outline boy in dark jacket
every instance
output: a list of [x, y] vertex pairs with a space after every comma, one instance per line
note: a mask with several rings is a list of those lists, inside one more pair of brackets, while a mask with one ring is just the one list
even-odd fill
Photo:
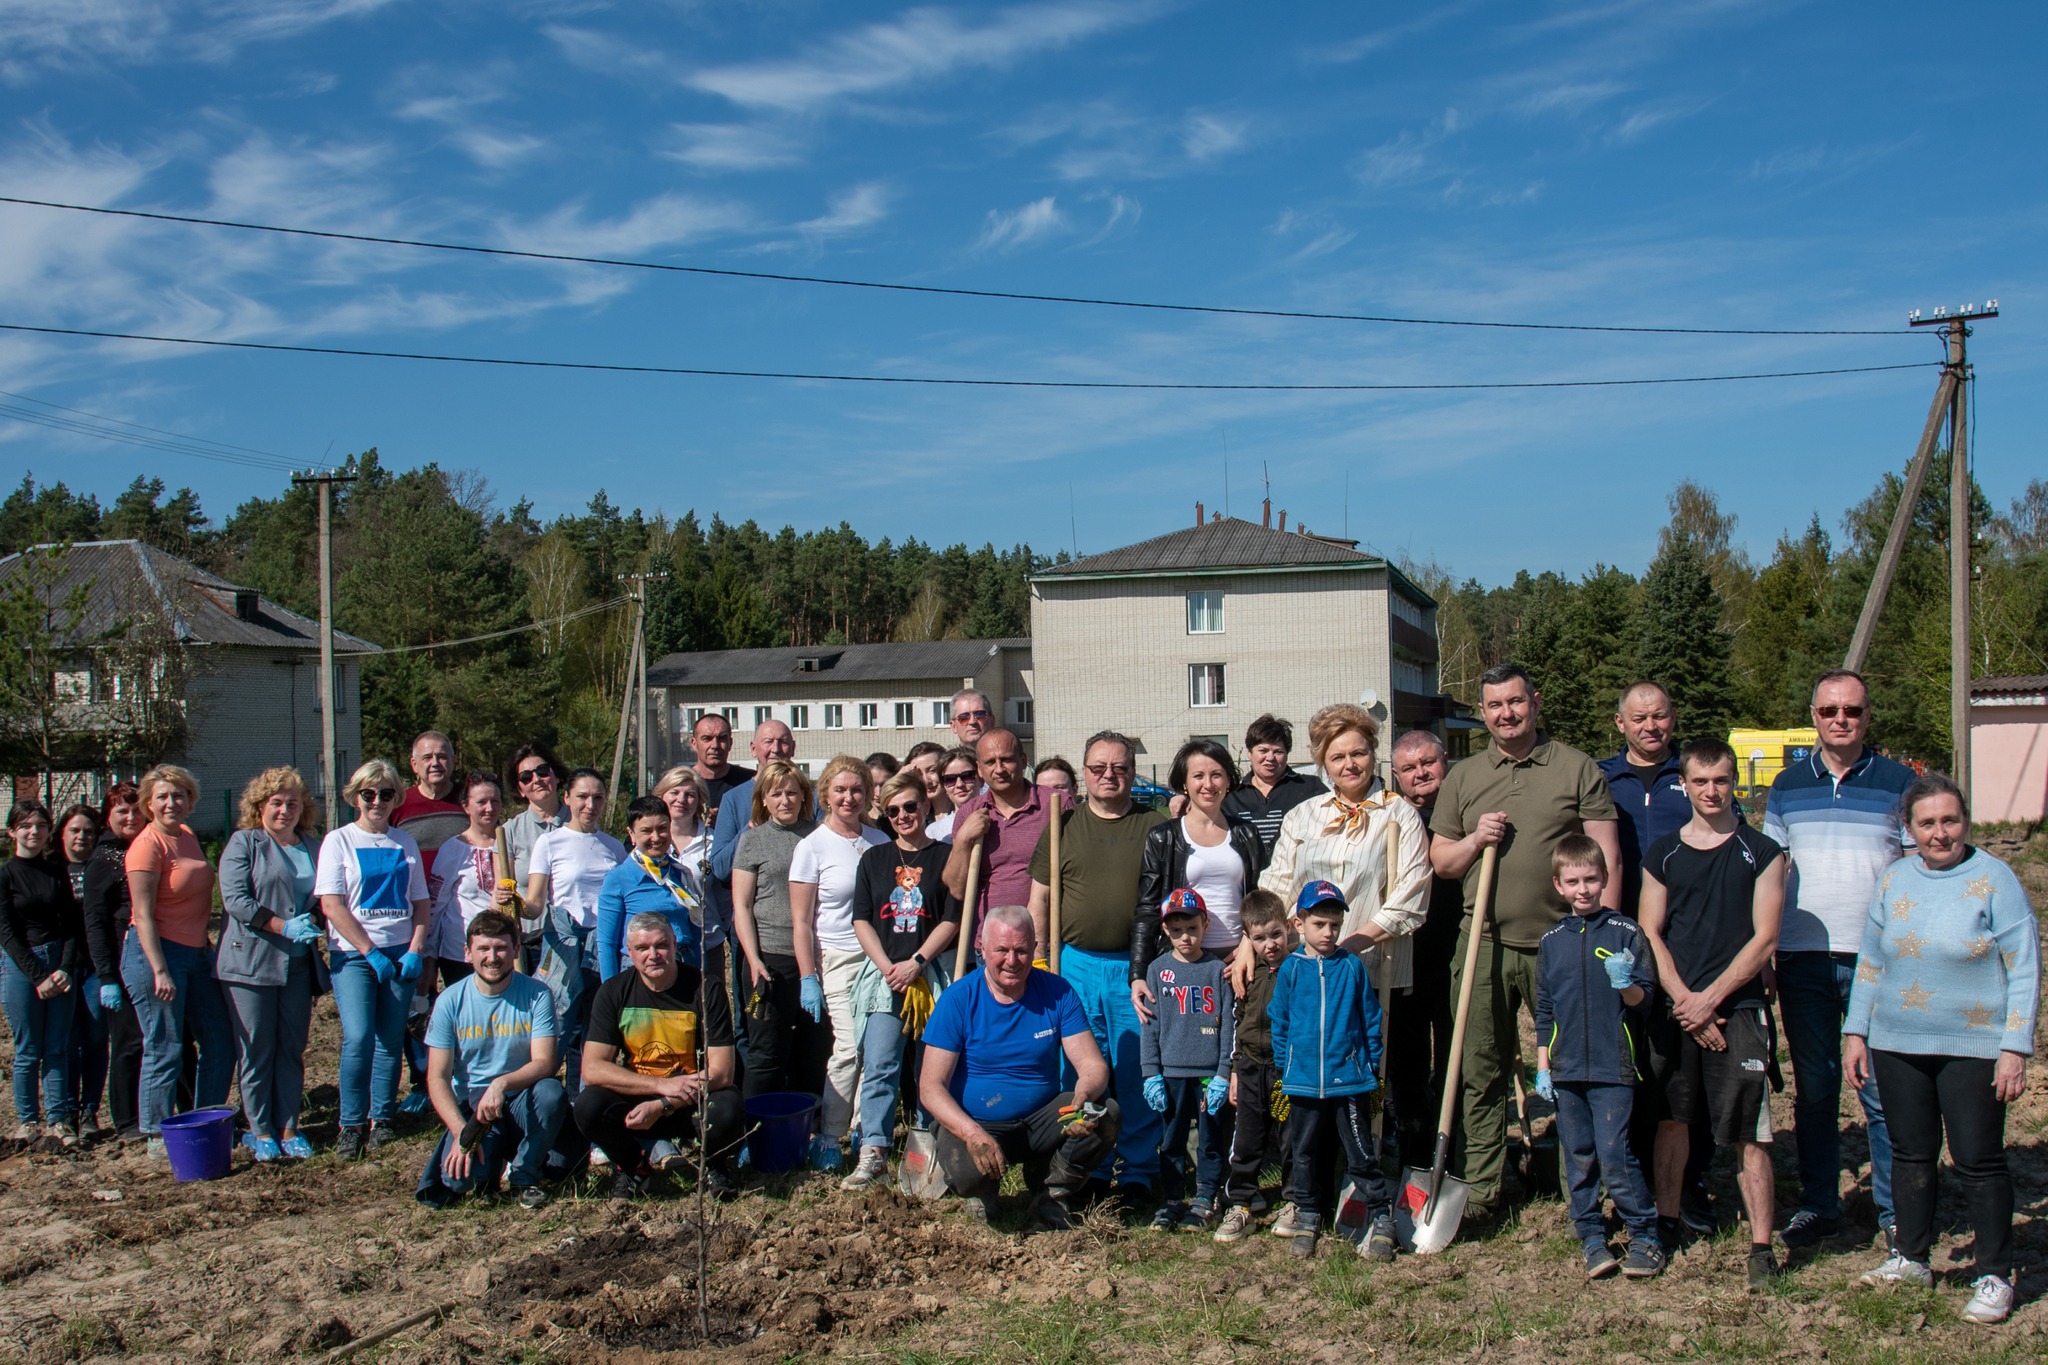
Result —
[[1235, 1243], [1249, 1234], [1266, 1205], [1258, 1184], [1269, 1144], [1278, 1134], [1286, 1107], [1275, 1067], [1268, 1009], [1280, 965], [1291, 949], [1285, 901], [1271, 891], [1256, 888], [1245, 896], [1240, 909], [1241, 927], [1253, 950], [1253, 971], [1239, 1007], [1229, 1094], [1234, 1115], [1223, 1195], [1226, 1211], [1213, 1239], [1220, 1243]]
[[1381, 1043], [1379, 1003], [1361, 959], [1338, 944], [1347, 905], [1339, 888], [1320, 879], [1304, 886], [1296, 900], [1296, 917], [1303, 945], [1281, 964], [1269, 1008], [1274, 1056], [1291, 1109], [1289, 1122], [1292, 1159], [1286, 1192], [1292, 1208], [1272, 1230], [1292, 1237], [1292, 1252], [1312, 1257], [1320, 1227], [1317, 1193], [1329, 1173], [1317, 1168], [1318, 1141], [1326, 1128], [1336, 1128], [1354, 1193], [1363, 1194], [1369, 1222], [1358, 1253], [1370, 1261], [1392, 1261], [1396, 1247], [1390, 1191], [1372, 1148], [1371, 1121]]
[[[1231, 1118], [1227, 1102], [1237, 999], [1227, 980], [1227, 963], [1201, 946], [1207, 923], [1206, 907], [1198, 892], [1182, 887], [1165, 899], [1161, 917], [1171, 948], [1148, 965], [1145, 978], [1154, 1000], [1152, 1015], [1140, 1028], [1140, 1060], [1146, 1104], [1165, 1117], [1159, 1147], [1162, 1202], [1150, 1225], [1155, 1231], [1208, 1228], [1223, 1175]], [[1187, 1182], [1189, 1128], [1197, 1129], [1198, 1155], [1194, 1200], [1182, 1204]]]
[[[1546, 933], [1539, 945], [1536, 989], [1537, 1093], [1557, 1104], [1556, 1125], [1566, 1165], [1571, 1215], [1582, 1241], [1588, 1279], [1603, 1279], [1620, 1271], [1630, 1278], [1653, 1278], [1665, 1268], [1666, 1258], [1657, 1236], [1656, 1208], [1628, 1139], [1637, 1069], [1628, 1016], [1655, 983], [1655, 964], [1637, 924], [1599, 903], [1609, 875], [1601, 848], [1587, 836], [1561, 838], [1553, 853], [1553, 883], [1573, 913]], [[1617, 1261], [1607, 1243], [1599, 1193], [1603, 1182], [1631, 1236], [1624, 1263]]]

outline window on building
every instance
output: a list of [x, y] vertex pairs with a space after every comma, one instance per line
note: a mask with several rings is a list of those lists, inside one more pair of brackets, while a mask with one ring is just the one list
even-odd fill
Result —
[[1194, 664], [1189, 666], [1189, 704], [1194, 707], [1221, 706], [1225, 704], [1225, 666], [1220, 663]]
[[53, 674], [53, 693], [56, 700], [62, 702], [89, 702], [92, 698], [92, 675], [89, 669], [59, 670]]
[[687, 730], [693, 730], [698, 721], [706, 714], [706, 708], [700, 706], [686, 707], [684, 714], [685, 726]]
[[1223, 594], [1221, 590], [1194, 591], [1187, 594], [1188, 634], [1222, 633], [1224, 629], [1223, 618]]
[[810, 709], [808, 705], [799, 704], [790, 706], [790, 719], [789, 723], [792, 730], [804, 730], [809, 728], [809, 721]]
[[945, 727], [951, 724], [952, 716], [952, 704], [950, 700], [935, 701], [931, 704], [932, 714], [932, 726], [937, 727]]
[[860, 703], [858, 711], [860, 728], [867, 729], [877, 728], [879, 724], [879, 703]]
[[769, 722], [772, 718], [772, 707], [764, 705], [758, 705], [753, 708], [753, 724], [756, 729]]
[[720, 713], [727, 722], [728, 726], [737, 729], [741, 710], [738, 706], [725, 706], [720, 708]]
[[1033, 725], [1033, 701], [1028, 698], [1013, 698], [1009, 705], [1011, 723], [1021, 725]]
[[842, 704], [825, 704], [823, 708], [824, 729], [841, 729], [844, 725], [844, 708]]
[[894, 706], [894, 723], [896, 728], [910, 728], [914, 726], [914, 703], [908, 702], [896, 702]]

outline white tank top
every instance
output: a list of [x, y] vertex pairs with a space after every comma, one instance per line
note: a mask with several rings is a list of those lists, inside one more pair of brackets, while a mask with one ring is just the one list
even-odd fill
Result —
[[1228, 838], [1215, 847], [1203, 847], [1189, 837], [1186, 819], [1182, 817], [1180, 832], [1189, 849], [1186, 867], [1187, 886], [1200, 893], [1207, 910], [1207, 927], [1203, 942], [1205, 948], [1227, 951], [1236, 949], [1242, 935], [1240, 907], [1246, 872], [1242, 859]]

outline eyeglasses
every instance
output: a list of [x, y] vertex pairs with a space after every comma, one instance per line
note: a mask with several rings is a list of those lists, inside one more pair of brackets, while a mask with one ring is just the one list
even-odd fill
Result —
[[993, 719], [992, 712], [986, 709], [973, 709], [971, 710], [960, 710], [952, 712], [952, 718], [957, 721], [989, 720]]
[[884, 812], [888, 817], [893, 818], [904, 815], [916, 815], [921, 813], [921, 806], [915, 802], [904, 804], [891, 805], [884, 808]]
[[516, 775], [519, 785], [525, 785], [545, 777], [553, 778], [554, 773], [552, 767], [545, 765], [519, 770]]
[[395, 789], [389, 788], [365, 788], [358, 793], [358, 800], [360, 804], [368, 804], [372, 802], [383, 804], [390, 804], [396, 799], [397, 793]]
[[978, 774], [972, 771], [943, 774], [940, 779], [941, 783], [948, 786], [972, 783], [978, 781]]
[[1119, 764], [1087, 764], [1086, 771], [1091, 775], [1099, 779], [1114, 777], [1120, 778], [1131, 775], [1134, 770], [1131, 765]]
[[1858, 719], [1864, 717], [1867, 707], [1860, 705], [1814, 706], [1815, 715], [1823, 719], [1833, 719], [1838, 716], [1849, 719]]

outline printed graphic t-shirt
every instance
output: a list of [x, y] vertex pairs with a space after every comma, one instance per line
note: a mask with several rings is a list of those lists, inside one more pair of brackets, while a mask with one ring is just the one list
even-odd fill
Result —
[[467, 976], [442, 992], [436, 1001], [426, 1034], [427, 1047], [447, 1049], [454, 1055], [450, 1083], [459, 1100], [471, 1105], [499, 1077], [525, 1067], [532, 1061], [531, 1042], [535, 1037], [557, 1037], [552, 992], [528, 976], [515, 974], [506, 981], [503, 992], [492, 997], [480, 989], [475, 975]]
[[913, 854], [906, 854], [892, 841], [869, 850], [861, 857], [853, 901], [852, 920], [874, 925], [888, 960], [898, 963], [908, 961], [939, 922], [959, 922], [961, 906], [958, 899], [948, 892], [941, 877], [951, 846], [936, 842]]
[[678, 965], [676, 979], [665, 992], [648, 989], [637, 970], [627, 969], [602, 984], [594, 997], [586, 1037], [589, 1042], [618, 1049], [618, 1064], [641, 1075], [662, 1077], [697, 1071], [698, 1048], [734, 1046], [733, 1026], [725, 991], [702, 992], [700, 974], [694, 966]]
[[396, 829], [374, 834], [351, 822], [329, 832], [322, 841], [316, 872], [315, 894], [341, 896], [376, 948], [394, 948], [410, 942], [412, 902], [429, 900], [425, 873], [419, 848], [411, 836]]

